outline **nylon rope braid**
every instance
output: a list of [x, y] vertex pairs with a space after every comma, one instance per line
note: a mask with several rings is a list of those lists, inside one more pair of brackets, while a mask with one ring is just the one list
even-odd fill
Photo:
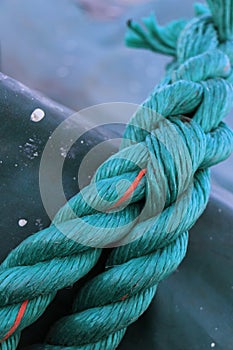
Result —
[[[116, 246], [109, 255], [105, 271], [86, 283], [78, 293], [73, 306], [73, 313], [56, 322], [48, 334], [45, 344], [32, 346], [32, 349], [102, 350], [116, 349], [123, 337], [128, 326], [135, 321], [149, 306], [155, 294], [158, 283], [176, 269], [185, 256], [188, 242], [188, 231], [204, 211], [208, 201], [210, 190], [210, 180], [209, 167], [227, 158], [233, 150], [233, 133], [222, 120], [231, 109], [233, 100], [233, 73], [231, 67], [233, 63], [233, 0], [208, 0], [209, 8], [196, 4], [196, 17], [189, 22], [175, 21], [164, 27], [158, 27], [154, 16], [144, 19], [145, 29], [133, 21], [129, 21], [129, 32], [126, 38], [128, 45], [146, 48], [174, 56], [173, 62], [167, 67], [166, 76], [134, 115], [126, 129], [120, 151], [101, 165], [91, 183], [73, 198], [59, 211], [50, 227], [29, 237], [11, 252], [0, 267], [0, 328], [1, 350], [16, 349], [22, 330], [41, 316], [59, 289], [72, 285], [88, 272], [98, 262], [103, 246]], [[75, 238], [81, 233], [85, 233], [82, 243]]]

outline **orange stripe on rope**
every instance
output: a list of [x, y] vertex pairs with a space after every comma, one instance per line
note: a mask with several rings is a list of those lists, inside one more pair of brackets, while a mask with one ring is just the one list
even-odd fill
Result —
[[115, 208], [128, 199], [130, 196], [135, 190], [139, 184], [144, 175], [146, 174], [147, 170], [148, 169], [142, 169], [137, 176], [133, 182], [129, 187], [123, 196], [109, 209], [108, 210], [114, 209]]
[[0, 340], [0, 343], [4, 342], [6, 340], [13, 334], [20, 324], [24, 315], [29, 301], [27, 300], [23, 302], [20, 308], [14, 323], [10, 330], [8, 332], [2, 340]]

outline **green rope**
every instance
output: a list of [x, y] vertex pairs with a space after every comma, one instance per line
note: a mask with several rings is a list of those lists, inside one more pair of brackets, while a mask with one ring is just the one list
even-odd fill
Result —
[[[88, 282], [78, 294], [73, 307], [73, 314], [65, 317], [54, 324], [47, 337], [47, 344], [32, 347], [33, 349], [108, 350], [117, 348], [128, 326], [134, 322], [148, 307], [155, 294], [158, 283], [176, 269], [185, 256], [188, 242], [188, 231], [206, 208], [210, 190], [209, 167], [227, 158], [233, 149], [233, 133], [222, 121], [232, 107], [233, 97], [233, 77], [231, 67], [233, 60], [232, 32], [233, 28], [233, 0], [209, 1], [208, 1], [213, 17], [205, 6], [196, 6], [197, 17], [189, 22], [176, 21], [164, 28], [158, 26], [153, 16], [145, 20], [146, 31], [133, 22], [129, 21], [129, 33], [126, 38], [128, 45], [147, 48], [174, 56], [174, 61], [168, 67], [166, 77], [136, 112], [126, 129], [120, 151], [102, 164], [91, 184], [74, 197], [59, 212], [50, 227], [31, 236], [14, 249], [2, 264], [0, 270], [0, 339], [4, 339], [14, 323], [23, 302], [28, 299], [28, 304], [20, 323], [10, 337], [2, 342], [0, 349], [16, 349], [20, 331], [36, 320], [44, 311], [59, 289], [71, 285], [83, 276], [96, 264], [101, 253], [100, 247], [119, 244], [108, 257], [105, 271]], [[128, 182], [133, 183], [141, 168], [147, 171], [130, 198], [128, 205], [112, 212], [113, 204], [127, 192]], [[83, 233], [82, 243], [76, 239]]]

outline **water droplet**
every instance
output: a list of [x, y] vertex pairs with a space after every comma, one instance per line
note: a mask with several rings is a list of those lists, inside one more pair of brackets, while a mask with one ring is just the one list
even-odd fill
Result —
[[38, 156], [38, 146], [33, 139], [29, 138], [29, 141], [31, 142], [27, 142], [23, 145], [21, 145], [19, 146], [20, 152], [23, 152], [27, 158], [31, 160]]
[[28, 221], [25, 219], [19, 219], [18, 224], [20, 227], [24, 227], [27, 223]]
[[37, 226], [39, 230], [42, 230], [43, 228], [43, 223], [41, 218], [37, 218], [35, 221], [35, 226]]
[[38, 108], [34, 110], [31, 115], [30, 119], [34, 122], [38, 122], [42, 120], [45, 116], [45, 112], [42, 109]]
[[213, 342], [211, 344], [211, 348], [214, 348], [216, 344]]
[[81, 140], [80, 143], [83, 144], [84, 142], [85, 141]]
[[66, 148], [62, 147], [60, 148], [61, 154], [61, 156], [65, 158], [67, 156], [67, 152]]

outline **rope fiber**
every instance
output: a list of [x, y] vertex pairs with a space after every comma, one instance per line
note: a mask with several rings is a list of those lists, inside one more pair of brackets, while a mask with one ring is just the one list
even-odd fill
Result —
[[50, 330], [44, 344], [34, 345], [31, 350], [115, 350], [125, 334], [127, 327], [138, 319], [148, 308], [155, 294], [159, 282], [175, 271], [185, 256], [188, 243], [188, 232], [203, 212], [207, 204], [210, 192], [210, 176], [209, 167], [222, 161], [231, 154], [233, 147], [233, 133], [222, 120], [231, 111], [233, 100], [233, 0], [208, 0], [209, 7], [199, 4], [195, 5], [196, 17], [189, 21], [175, 21], [162, 28], [158, 25], [154, 16], [143, 19], [144, 27], [133, 21], [128, 21], [127, 46], [140, 47], [172, 56], [174, 60], [168, 65], [165, 77], [132, 117], [125, 131], [120, 150], [100, 166], [90, 184], [68, 202], [58, 213], [49, 227], [29, 237], [11, 252], [0, 267], [0, 328], [1, 350], [13, 350], [17, 348], [21, 331], [40, 317], [51, 302], [59, 289], [72, 285], [89, 272], [99, 259], [103, 247], [115, 247], [109, 254], [104, 271], [87, 282], [79, 291], [74, 301], [72, 313], [57, 321]]

